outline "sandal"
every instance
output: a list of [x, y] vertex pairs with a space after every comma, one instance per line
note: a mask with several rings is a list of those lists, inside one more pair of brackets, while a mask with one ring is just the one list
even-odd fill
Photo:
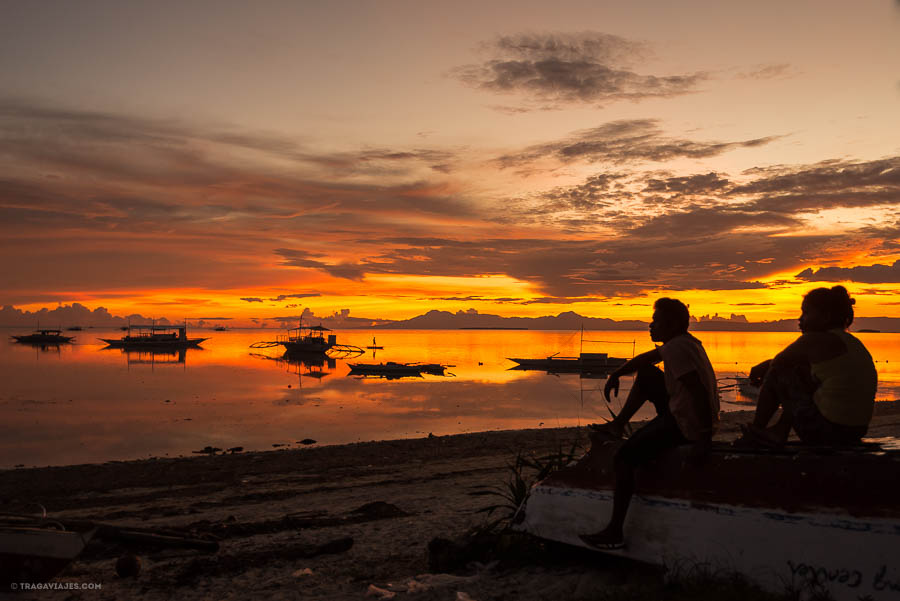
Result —
[[611, 536], [603, 532], [593, 534], [579, 535], [579, 539], [587, 545], [592, 548], [600, 550], [615, 550], [624, 548], [624, 540], [620, 537]]

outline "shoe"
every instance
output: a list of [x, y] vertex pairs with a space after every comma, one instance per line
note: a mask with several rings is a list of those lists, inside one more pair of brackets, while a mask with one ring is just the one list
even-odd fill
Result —
[[740, 424], [740, 429], [743, 435], [732, 442], [732, 446], [737, 448], [771, 450], [778, 450], [784, 447], [784, 442], [777, 441], [770, 437], [766, 431], [761, 431], [749, 424]]
[[594, 549], [605, 550], [614, 550], [624, 548], [624, 541], [622, 537], [612, 536], [604, 532], [594, 533], [596, 534], [579, 535], [579, 538], [586, 544]]

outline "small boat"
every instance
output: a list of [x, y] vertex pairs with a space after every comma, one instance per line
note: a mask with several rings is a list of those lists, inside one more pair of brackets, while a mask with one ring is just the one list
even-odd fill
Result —
[[21, 583], [40, 583], [49, 581], [58, 574], [74, 559], [79, 555], [93, 535], [93, 531], [83, 533], [52, 528], [11, 525], [1, 525], [0, 530], [0, 588], [9, 592], [11, 585]]
[[309, 355], [314, 356], [322, 356], [331, 351], [330, 355], [335, 355], [347, 357], [361, 354], [365, 351], [358, 346], [337, 344], [336, 335], [324, 333], [332, 331], [320, 325], [316, 326], [304, 326], [301, 321], [300, 326], [288, 330], [287, 334], [278, 334], [275, 341], [259, 341], [251, 344], [249, 348], [258, 349], [270, 348], [279, 345], [285, 347], [285, 354], [289, 356], [300, 357]]
[[[638, 471], [638, 488], [625, 523], [625, 549], [604, 552], [676, 570], [709, 569], [711, 573], [738, 573], [767, 590], [781, 594], [787, 590], [826, 593], [836, 600], [896, 600], [900, 591], [900, 506], [895, 502], [900, 494], [900, 446], [883, 441], [848, 448], [793, 446], [777, 451], [740, 449], [718, 442], [702, 468], [686, 463], [687, 446], [674, 449]], [[595, 440], [589, 452], [576, 462], [535, 484], [516, 517], [516, 528], [546, 539], [587, 548], [578, 535], [600, 531], [610, 519], [614, 489], [613, 456], [620, 443]]]
[[111, 347], [136, 349], [145, 348], [183, 348], [194, 347], [208, 339], [204, 338], [188, 338], [186, 332], [186, 326], [173, 326], [142, 325], [138, 326], [128, 326], [125, 337], [118, 339], [100, 339]]
[[84, 329], [80, 326], [79, 326], [75, 325], [77, 326], [72, 326], [67, 328], [68, 331], [81, 331]]
[[12, 336], [18, 343], [39, 344], [52, 344], [67, 343], [74, 339], [74, 336], [63, 336], [61, 330], [57, 329], [40, 329], [28, 335], [16, 335]]
[[392, 378], [405, 377], [421, 377], [422, 373], [433, 375], [444, 375], [446, 366], [438, 364], [406, 363], [386, 362], [388, 363], [370, 364], [348, 364], [350, 368], [350, 374], [365, 375], [372, 375]]
[[752, 399], [758, 399], [760, 392], [760, 384], [753, 382], [749, 377], [741, 376], [737, 376], [735, 379], [738, 392], [743, 396]]
[[553, 373], [610, 373], [625, 363], [627, 359], [607, 356], [607, 353], [582, 353], [576, 357], [567, 357], [551, 356], [544, 358], [531, 359], [523, 358], [507, 358], [519, 365], [512, 369], [528, 370], [541, 370]]
[[336, 335], [328, 333], [327, 338], [325, 332], [330, 332], [331, 330], [320, 325], [316, 326], [305, 326], [301, 325], [296, 328], [289, 329], [287, 334], [276, 335], [276, 342], [284, 346], [287, 353], [292, 354], [323, 354], [336, 345]]
[[227, 327], [219, 325], [218, 325], [213, 328], [214, 331], [219, 331], [219, 332], [223, 331], [227, 331], [228, 329]]

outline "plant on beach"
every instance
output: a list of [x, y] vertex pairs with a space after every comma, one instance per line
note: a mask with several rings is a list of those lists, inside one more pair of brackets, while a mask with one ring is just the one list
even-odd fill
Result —
[[551, 473], [568, 465], [580, 454], [581, 444], [576, 440], [566, 452], [560, 444], [557, 451], [541, 456], [518, 450], [512, 462], [508, 464], [509, 476], [504, 484], [476, 489], [470, 495], [500, 497], [496, 503], [479, 509], [477, 513], [487, 513], [490, 517], [497, 512], [501, 512], [499, 516], [482, 526], [479, 530], [485, 532], [505, 529], [514, 523], [534, 484], [544, 479]]

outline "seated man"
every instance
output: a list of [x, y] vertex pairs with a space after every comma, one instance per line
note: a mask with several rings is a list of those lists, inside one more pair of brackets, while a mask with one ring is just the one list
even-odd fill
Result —
[[[843, 286], [814, 289], [803, 298], [799, 325], [802, 335], [773, 358], [754, 367], [751, 371], [751, 380], [762, 383], [754, 421], [743, 428], [744, 436], [740, 441], [775, 447], [783, 446], [792, 428], [804, 444], [856, 444], [865, 434], [872, 416], [877, 385], [877, 374], [872, 358], [860, 340], [846, 331], [852, 322], [854, 301]], [[784, 408], [781, 417], [772, 427], [766, 427], [779, 407]]]
[[[650, 331], [651, 340], [664, 343], [659, 347], [634, 357], [610, 375], [603, 391], [609, 402], [611, 389], [618, 395], [620, 376], [632, 373], [638, 373], [623, 408], [611, 423], [594, 428], [620, 438], [628, 421], [647, 400], [655, 405], [657, 416], [633, 434], [617, 452], [614, 462], [616, 481], [612, 517], [607, 527], [598, 533], [581, 535], [582, 541], [595, 548], [614, 549], [624, 547], [623, 526], [635, 484], [635, 468], [652, 460], [665, 450], [679, 445], [695, 443], [691, 453], [694, 458], [702, 457], [709, 449], [714, 426], [718, 419], [719, 405], [714, 371], [700, 341], [688, 333], [689, 315], [687, 307], [677, 299], [661, 298], [656, 301]], [[654, 365], [664, 361], [664, 372]]]

